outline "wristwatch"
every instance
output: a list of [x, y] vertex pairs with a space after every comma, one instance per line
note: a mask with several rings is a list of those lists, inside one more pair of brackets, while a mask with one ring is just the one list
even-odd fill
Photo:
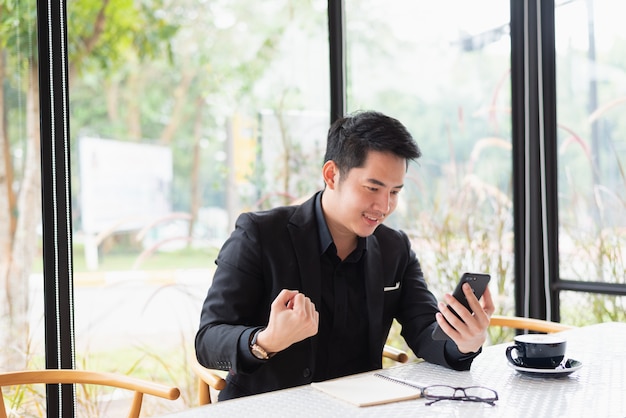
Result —
[[250, 349], [252, 354], [257, 358], [263, 360], [268, 360], [270, 357], [265, 349], [261, 347], [261, 346], [257, 344], [257, 338], [260, 332], [264, 330], [264, 328], [261, 328], [254, 333], [252, 339], [250, 343]]

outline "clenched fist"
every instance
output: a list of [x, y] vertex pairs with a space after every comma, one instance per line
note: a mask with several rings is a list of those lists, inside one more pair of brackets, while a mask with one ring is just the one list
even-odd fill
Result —
[[283, 350], [295, 343], [317, 334], [319, 322], [319, 313], [315, 308], [315, 304], [307, 297], [298, 291], [283, 289], [272, 303], [271, 308], [269, 322], [266, 328], [257, 335], [257, 343], [269, 353], [275, 353]]

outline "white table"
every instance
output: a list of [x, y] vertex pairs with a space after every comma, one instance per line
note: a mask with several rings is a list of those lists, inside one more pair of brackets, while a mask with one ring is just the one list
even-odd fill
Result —
[[564, 332], [568, 341], [567, 357], [583, 362], [583, 367], [568, 376], [556, 379], [531, 377], [519, 374], [509, 366], [504, 354], [507, 344], [489, 346], [475, 359], [470, 372], [458, 372], [424, 362], [408, 364], [384, 370], [387, 374], [428, 384], [445, 384], [455, 386], [484, 386], [497, 390], [499, 397], [496, 406], [480, 403], [452, 401], [442, 401], [429, 406], [425, 406], [426, 400], [421, 399], [367, 407], [358, 407], [327, 395], [309, 386], [305, 386], [221, 402], [176, 413], [168, 416], [172, 418], [216, 417], [235, 417], [239, 416], [256, 417], [370, 417], [374, 418], [415, 416], [424, 417], [518, 417], [522, 418], [559, 417], [606, 417], [626, 418], [626, 323], [605, 323], [575, 329]]

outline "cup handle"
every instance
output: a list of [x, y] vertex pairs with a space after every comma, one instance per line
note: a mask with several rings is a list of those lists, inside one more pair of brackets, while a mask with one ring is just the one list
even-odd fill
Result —
[[514, 349], [515, 350], [517, 354], [518, 349], [517, 345], [511, 345], [506, 348], [506, 356], [509, 362], [515, 366], [521, 367], [521, 362], [520, 362], [518, 357], [514, 358], [513, 358], [511, 353]]

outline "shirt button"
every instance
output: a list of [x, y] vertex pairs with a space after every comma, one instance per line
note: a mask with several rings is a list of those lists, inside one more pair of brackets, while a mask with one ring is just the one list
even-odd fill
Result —
[[303, 371], [303, 377], [308, 378], [311, 374], [311, 372], [309, 368], [305, 368]]

